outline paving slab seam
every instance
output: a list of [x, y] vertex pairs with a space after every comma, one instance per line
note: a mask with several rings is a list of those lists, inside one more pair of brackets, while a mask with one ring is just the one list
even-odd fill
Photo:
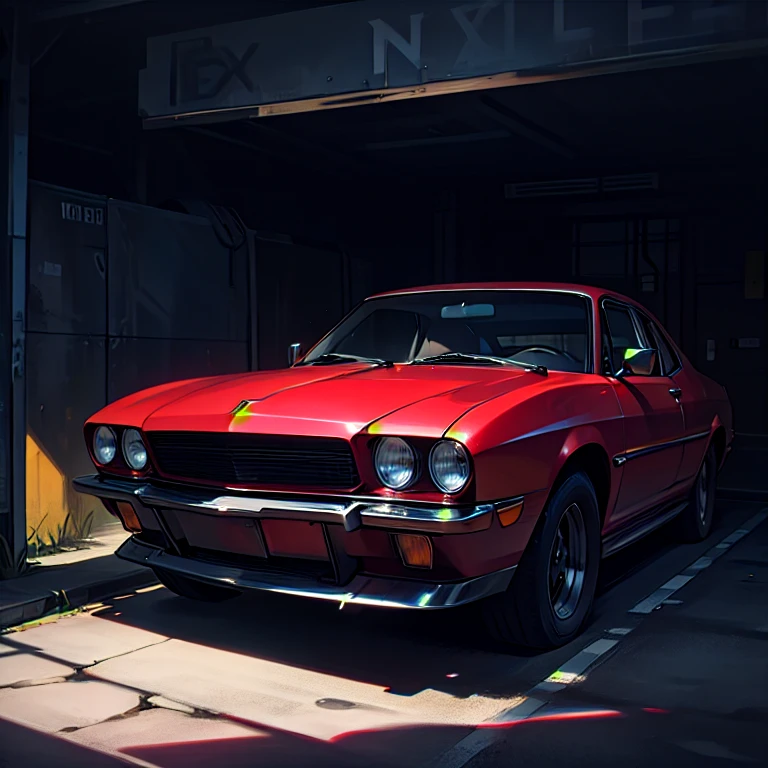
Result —
[[170, 638], [164, 638], [156, 642], [145, 645], [101, 659], [97, 659], [92, 662], [84, 664], [74, 664], [44, 651], [30, 647], [21, 642], [15, 641], [10, 637], [5, 636], [2, 641], [3, 645], [13, 648], [15, 652], [22, 654], [30, 654], [71, 667], [76, 672], [81, 672], [115, 659], [162, 644], [169, 642]]
[[484, 723], [479, 724], [471, 733], [430, 763], [430, 768], [462, 768], [498, 739], [498, 730], [530, 718], [551, 702], [557, 692], [583, 681], [587, 673], [603, 663], [616, 652], [621, 641], [635, 630], [642, 622], [645, 617], [665, 604], [678, 604], [682, 601], [669, 600], [673, 595], [755, 529], [768, 518], [768, 508], [755, 515], [715, 545], [690, 565], [628, 611], [628, 617], [624, 626], [611, 628], [603, 632], [603, 637], [591, 643], [526, 693], [517, 704]]

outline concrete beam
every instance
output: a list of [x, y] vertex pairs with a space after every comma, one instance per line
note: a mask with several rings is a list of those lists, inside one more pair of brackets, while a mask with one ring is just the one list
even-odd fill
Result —
[[566, 158], [571, 159], [575, 157], [575, 152], [559, 138], [532, 122], [520, 116], [492, 97], [487, 95], [478, 97], [477, 104], [477, 109], [498, 124], [508, 129], [511, 133], [528, 140], [549, 151]]

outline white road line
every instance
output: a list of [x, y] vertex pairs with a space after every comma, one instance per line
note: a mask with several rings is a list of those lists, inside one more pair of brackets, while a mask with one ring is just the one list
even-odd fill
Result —
[[487, 729], [479, 729], [473, 731], [460, 741], [431, 764], [435, 768], [462, 768], [481, 752], [491, 745], [496, 740], [497, 735], [494, 731]]
[[[467, 736], [431, 764], [435, 768], [461, 768], [496, 740], [498, 734], [492, 729], [494, 725], [509, 724], [529, 718], [548, 703], [547, 699], [537, 698], [535, 694], [546, 694], [561, 690], [571, 683], [576, 681], [603, 656], [617, 646], [619, 641], [612, 639], [598, 639], [578, 653], [542, 682], [532, 688], [522, 701], [514, 707], [503, 712]], [[630, 628], [616, 628], [615, 632], [625, 635], [633, 630]]]
[[531, 697], [526, 696], [520, 703], [497, 716], [491, 721], [494, 723], [510, 723], [516, 721], [525, 719], [529, 717], [545, 705], [546, 701]]
[[637, 614], [649, 614], [694, 578], [694, 575], [678, 575], [669, 581], [631, 609], [628, 613]]
[[726, 552], [768, 518], [768, 510], [763, 510], [751, 518], [738, 529], [730, 534], [701, 557], [632, 608], [629, 613], [634, 614], [647, 615], [664, 603], [676, 592], [689, 583], [699, 573], [707, 568]]
[[[536, 694], [552, 694], [565, 688], [570, 684], [580, 681], [585, 672], [594, 666], [619, 644], [619, 639], [628, 635], [637, 627], [615, 627], [604, 632], [609, 636], [595, 641], [571, 658], [557, 670], [531, 689], [518, 705], [501, 713], [471, 733], [429, 764], [434, 768], [462, 768], [481, 752], [494, 743], [498, 735], [493, 726], [506, 724], [527, 719], [549, 703], [546, 698], [537, 698]], [[671, 579], [629, 611], [630, 614], [647, 615], [664, 602], [680, 605], [681, 601], [669, 601], [670, 596], [685, 586], [700, 572], [708, 567], [721, 555], [768, 518], [768, 508], [757, 514], [677, 575]], [[767, 627], [761, 631], [768, 631]]]
[[499, 737], [493, 726], [497, 724], [500, 725], [524, 720], [530, 717], [545, 706], [547, 702], [533, 697], [526, 697], [514, 707], [503, 712], [486, 724], [485, 728], [481, 727], [473, 731], [450, 749], [431, 763], [432, 768], [461, 768], [481, 752], [492, 744]]
[[573, 657], [547, 678], [532, 689], [532, 692], [555, 692], [563, 689], [580, 678], [588, 668], [595, 664], [598, 658], [614, 648], [620, 641], [609, 639], [599, 639]]

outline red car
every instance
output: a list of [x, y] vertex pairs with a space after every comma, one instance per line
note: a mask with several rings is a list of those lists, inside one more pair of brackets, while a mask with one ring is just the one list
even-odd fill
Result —
[[217, 602], [250, 588], [374, 606], [438, 609], [481, 600], [490, 630], [501, 641], [542, 649], [573, 640], [588, 619], [601, 560], [675, 518], [686, 540], [703, 540], [712, 526], [716, 477], [732, 444], [732, 409], [724, 389], [695, 370], [649, 312], [627, 298], [591, 287], [539, 283], [451, 285], [409, 289], [376, 296], [363, 302], [303, 357], [294, 345], [290, 369], [191, 380], [154, 387], [110, 404], [85, 423], [85, 439], [98, 473], [74, 480], [78, 491], [97, 496], [133, 535], [118, 551], [119, 557], [151, 567], [164, 585], [182, 596]]

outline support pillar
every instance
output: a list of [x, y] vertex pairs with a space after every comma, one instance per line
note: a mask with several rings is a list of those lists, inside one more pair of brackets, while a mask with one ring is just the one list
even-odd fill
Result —
[[19, 0], [0, 11], [0, 195], [3, 235], [0, 239], [0, 579], [13, 577], [26, 569], [26, 419], [25, 342], [27, 275], [26, 260], [29, 87], [29, 50], [26, 0]]

